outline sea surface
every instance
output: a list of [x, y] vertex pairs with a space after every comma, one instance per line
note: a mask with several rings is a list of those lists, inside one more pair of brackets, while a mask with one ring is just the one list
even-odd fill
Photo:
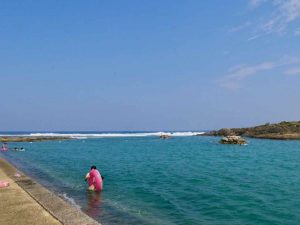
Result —
[[[14, 151], [0, 152], [0, 156], [5, 158], [21, 170], [83, 211], [103, 224], [135, 224], [140, 225], [163, 224], [167, 225], [176, 224], [188, 225], [199, 224], [212, 225], [263, 224], [300, 224], [300, 141], [284, 141], [248, 139], [249, 144], [244, 146], [220, 145], [218, 137], [191, 136], [192, 135], [174, 135], [171, 139], [162, 140], [156, 135], [97, 136], [92, 138], [88, 135], [80, 135], [74, 140], [27, 143], [9, 143], [10, 148], [19, 147], [24, 147], [26, 151], [22, 152]], [[86, 191], [87, 186], [84, 179], [91, 165], [96, 165], [104, 177], [104, 191], [100, 194], [91, 193]]]

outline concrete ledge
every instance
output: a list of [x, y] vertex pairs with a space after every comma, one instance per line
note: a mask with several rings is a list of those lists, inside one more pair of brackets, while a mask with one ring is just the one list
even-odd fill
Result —
[[[80, 210], [72, 206], [64, 200], [42, 186], [29, 177], [19, 171], [14, 167], [3, 159], [0, 157], [0, 167], [3, 171], [9, 177], [14, 181], [26, 192], [47, 211], [54, 217], [64, 225], [101, 225], [99, 223], [85, 214]], [[13, 175], [17, 172], [22, 176], [18, 178]]]

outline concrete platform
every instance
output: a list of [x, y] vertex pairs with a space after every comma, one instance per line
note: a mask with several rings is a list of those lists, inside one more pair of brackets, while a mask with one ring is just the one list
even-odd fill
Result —
[[[11, 186], [4, 188], [0, 188], [0, 224], [11, 225], [56, 225], [99, 225], [99, 223], [88, 216], [78, 209], [74, 207], [27, 176], [19, 171], [3, 159], [0, 157], [0, 180], [4, 180], [9, 182]], [[17, 171], [22, 176], [18, 178], [14, 176]]]

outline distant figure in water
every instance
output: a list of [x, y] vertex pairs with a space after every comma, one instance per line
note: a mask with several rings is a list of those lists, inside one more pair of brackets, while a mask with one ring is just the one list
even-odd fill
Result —
[[7, 143], [3, 143], [1, 149], [1, 151], [7, 151], [8, 150], [8, 146]]
[[100, 173], [97, 169], [96, 166], [92, 166], [90, 172], [88, 172], [85, 178], [86, 181], [87, 179], [88, 185], [89, 185], [88, 190], [97, 191], [102, 191], [103, 187], [103, 179]]

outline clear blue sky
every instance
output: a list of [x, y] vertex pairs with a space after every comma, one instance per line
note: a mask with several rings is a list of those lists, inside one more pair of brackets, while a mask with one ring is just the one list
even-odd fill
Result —
[[285, 120], [300, 120], [300, 0], [250, 0], [230, 1], [216, 0], [202, 1], [196, 0], [178, 1], [170, 0], [154, 1], [144, 0], [118, 1], [114, 0], [68, 1], [47, 1], [8, 0], [0, 2], [0, 72], [1, 94], [0, 131], [25, 130], [150, 130], [196, 130], [245, 126]]

